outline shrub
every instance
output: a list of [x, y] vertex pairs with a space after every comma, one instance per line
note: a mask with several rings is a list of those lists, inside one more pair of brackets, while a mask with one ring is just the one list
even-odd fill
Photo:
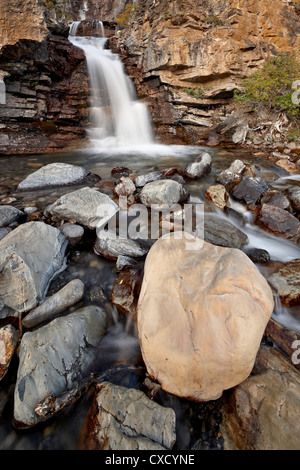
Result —
[[134, 13], [136, 12], [137, 8], [137, 4], [129, 3], [125, 8], [125, 9], [119, 16], [115, 18], [115, 20], [120, 28], [124, 28], [131, 27], [134, 17]]
[[281, 111], [285, 111], [288, 115], [294, 116], [298, 115], [300, 111], [300, 107], [292, 102], [292, 97], [293, 93], [292, 86], [293, 82], [300, 79], [300, 63], [296, 58], [295, 53], [281, 53], [266, 60], [261, 70], [253, 74], [248, 78], [243, 80], [243, 88], [241, 92], [235, 92], [235, 100], [245, 103], [251, 103], [256, 107], [262, 106], [269, 109], [275, 108]]

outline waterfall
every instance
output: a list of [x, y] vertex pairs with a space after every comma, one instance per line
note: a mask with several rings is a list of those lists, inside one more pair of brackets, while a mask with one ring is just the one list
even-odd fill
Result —
[[96, 36], [76, 36], [80, 22], [74, 22], [70, 27], [69, 40], [84, 51], [86, 58], [91, 90], [91, 104], [90, 113], [91, 127], [86, 130], [94, 147], [108, 147], [131, 146], [153, 143], [153, 136], [147, 108], [144, 104], [138, 101], [135, 92], [134, 87], [129, 77], [125, 75], [124, 67], [118, 56], [105, 48], [107, 41], [104, 35], [104, 28], [101, 22], [94, 20], [91, 24], [92, 33]]

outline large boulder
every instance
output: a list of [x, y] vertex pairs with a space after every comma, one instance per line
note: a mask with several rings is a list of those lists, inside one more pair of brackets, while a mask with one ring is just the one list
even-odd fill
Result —
[[92, 431], [88, 437], [88, 449], [115, 450], [161, 450], [172, 449], [176, 439], [175, 428], [175, 412], [170, 408], [164, 408], [148, 398], [143, 392], [135, 389], [131, 389], [109, 383], [105, 383], [99, 386], [94, 405], [91, 410], [89, 427]]
[[174, 234], [169, 237], [163, 237], [156, 242], [150, 250], [146, 259], [144, 276], [137, 311], [137, 324], [141, 350], [149, 375], [161, 384], [163, 390], [176, 395], [199, 401], [213, 400], [221, 396], [222, 392], [240, 383], [248, 377], [252, 369], [266, 325], [273, 311], [274, 304], [272, 292], [267, 282], [249, 258], [239, 250], [214, 246], [193, 237], [175, 239]]
[[65, 260], [65, 253], [68, 242], [59, 230], [42, 222], [30, 222], [20, 226], [11, 232], [4, 238], [0, 242], [0, 299], [2, 299], [3, 306], [21, 312], [27, 311], [35, 307], [45, 294], [50, 282], [57, 273], [63, 268]]
[[28, 332], [23, 335], [19, 352], [19, 364], [14, 399], [14, 417], [17, 427], [30, 427], [44, 419], [35, 412], [36, 406], [46, 397], [51, 394], [58, 396], [74, 387], [82, 377], [87, 374], [95, 358], [98, 344], [105, 332], [106, 326], [106, 314], [100, 307], [92, 305], [76, 311], [64, 317], [57, 318], [47, 325], [32, 332]]

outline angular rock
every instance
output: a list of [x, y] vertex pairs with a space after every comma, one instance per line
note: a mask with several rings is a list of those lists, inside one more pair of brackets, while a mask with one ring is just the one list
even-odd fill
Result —
[[90, 419], [95, 422], [91, 424], [93, 431], [90, 435], [88, 449], [115, 450], [161, 450], [172, 449], [176, 440], [175, 425], [176, 418], [173, 409], [169, 408], [164, 408], [148, 398], [143, 392], [135, 389], [130, 389], [109, 383], [99, 384], [95, 402], [96, 416], [93, 408]]
[[229, 168], [223, 171], [218, 175], [216, 177], [216, 181], [226, 187], [226, 189], [230, 189], [233, 185], [237, 184], [241, 179], [246, 167], [242, 161], [237, 159], [231, 164]]
[[293, 365], [276, 350], [263, 345], [258, 354], [253, 375], [233, 390], [230, 394], [229, 400], [222, 410], [223, 417], [221, 427], [225, 450], [299, 450], [300, 442], [299, 415], [300, 411], [300, 375]]
[[227, 204], [228, 203], [229, 195], [226, 189], [223, 185], [214, 185], [216, 186], [211, 186], [207, 189], [205, 193], [205, 197], [209, 200], [213, 202], [214, 205], [221, 209], [225, 209], [224, 208]]
[[214, 215], [205, 214], [204, 219], [204, 240], [212, 244], [225, 247], [237, 248], [240, 249], [249, 242], [247, 235], [232, 224], [228, 220], [221, 219]]
[[2, 228], [16, 221], [23, 215], [24, 215], [23, 212], [12, 206], [8, 205], [0, 205], [0, 228]]
[[136, 312], [137, 304], [142, 283], [143, 276], [141, 270], [126, 269], [126, 270], [121, 272], [116, 279], [112, 291], [112, 303], [121, 311], [127, 315], [132, 315], [135, 322], [136, 318]]
[[121, 177], [120, 179], [120, 183], [115, 187], [114, 191], [117, 196], [120, 196], [127, 197], [131, 195], [136, 191], [136, 187], [134, 182], [130, 178], [126, 177]]
[[0, 382], [2, 378], [3, 378], [7, 371], [11, 360], [15, 350], [19, 336], [17, 330], [10, 324], [0, 328]]
[[143, 188], [139, 195], [141, 203], [149, 207], [153, 204], [164, 204], [169, 206], [186, 201], [189, 196], [189, 194], [182, 184], [172, 180], [164, 180], [160, 181], [156, 181], [151, 183], [147, 183]]
[[55, 275], [63, 269], [65, 260], [65, 253], [68, 242], [59, 230], [42, 222], [29, 222], [18, 227], [0, 241], [0, 298], [5, 306], [19, 312], [24, 312], [34, 308], [46, 293], [48, 286]]
[[25, 328], [31, 328], [35, 327], [41, 323], [47, 322], [53, 319], [55, 315], [63, 312], [84, 298], [85, 288], [83, 282], [79, 279], [75, 279], [71, 281], [59, 291], [46, 300], [39, 306], [26, 315], [23, 319], [22, 323]]
[[106, 314], [99, 306], [88, 306], [63, 317], [55, 319], [50, 323], [32, 332], [28, 332], [23, 335], [19, 352], [19, 365], [14, 400], [14, 417], [17, 427], [31, 427], [43, 419], [35, 413], [35, 408], [43, 398], [53, 393], [56, 397], [66, 391], [71, 390], [78, 381], [89, 373], [89, 369], [95, 358], [96, 348], [105, 332], [106, 326]]
[[105, 225], [118, 211], [118, 206], [105, 194], [90, 188], [86, 187], [67, 194], [58, 199], [48, 210], [52, 215], [62, 219], [73, 220], [91, 229], [95, 229], [99, 226]]
[[262, 204], [256, 219], [264, 228], [273, 233], [279, 236], [296, 242], [300, 237], [300, 223], [298, 219], [289, 212], [278, 207], [267, 204]]
[[166, 238], [163, 237], [152, 246], [146, 259], [143, 282], [138, 304], [137, 323], [141, 351], [150, 377], [161, 384], [163, 390], [178, 396], [198, 401], [216, 400], [226, 390], [244, 381], [251, 373], [266, 325], [273, 311], [274, 305], [272, 292], [266, 280], [248, 257], [241, 250], [217, 247], [204, 242], [197, 245], [201, 240], [194, 238], [194, 249], [189, 248], [184, 238], [177, 240], [172, 235]]
[[287, 159], [281, 159], [276, 162], [276, 165], [282, 168], [289, 173], [299, 173], [299, 169], [297, 165]]
[[296, 259], [286, 263], [276, 272], [271, 275], [268, 279], [268, 281], [272, 287], [276, 290], [279, 296], [282, 303], [287, 306], [291, 306], [296, 305], [300, 303], [300, 259]]
[[97, 232], [97, 239], [94, 245], [94, 251], [98, 254], [107, 258], [115, 260], [120, 256], [127, 256], [133, 258], [142, 258], [147, 254], [147, 250], [142, 247], [138, 242], [129, 238], [121, 238], [113, 233], [108, 231], [101, 231], [103, 230]]
[[291, 204], [289, 200], [285, 194], [283, 192], [275, 190], [270, 190], [265, 193], [261, 199], [261, 203], [264, 204], [269, 204], [280, 208], [286, 210], [290, 210], [291, 208]]
[[87, 175], [89, 175], [89, 171], [83, 168], [69, 164], [63, 163], [54, 163], [43, 166], [33, 173], [27, 176], [18, 186], [18, 190], [28, 190], [48, 187], [55, 186], [61, 186], [74, 184], [82, 182]]
[[232, 195], [237, 199], [247, 204], [254, 204], [258, 203], [262, 195], [265, 194], [269, 187], [267, 182], [258, 177], [243, 177], [242, 179], [232, 191]]
[[188, 178], [191, 179], [196, 179], [200, 178], [204, 176], [211, 171], [212, 160], [210, 155], [208, 153], [204, 152], [204, 153], [200, 154], [197, 158], [186, 166], [183, 171], [183, 175]]
[[84, 228], [79, 225], [75, 224], [70, 224], [66, 223], [58, 227], [61, 232], [69, 242], [69, 244], [73, 246], [79, 243], [81, 240], [84, 234]]
[[143, 187], [148, 183], [164, 179], [164, 175], [159, 171], [155, 171], [147, 174], [141, 175], [135, 178], [134, 183], [137, 188], [139, 188]]

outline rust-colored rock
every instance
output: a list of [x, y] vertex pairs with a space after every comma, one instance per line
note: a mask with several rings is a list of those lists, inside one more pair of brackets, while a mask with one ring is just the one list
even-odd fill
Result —
[[257, 221], [267, 230], [275, 234], [276, 235], [296, 242], [300, 237], [300, 223], [298, 219], [289, 212], [279, 207], [274, 206], [270, 204], [262, 204], [260, 208], [259, 212], [257, 216]]
[[142, 283], [143, 275], [142, 271], [138, 270], [126, 269], [119, 274], [115, 281], [112, 292], [112, 302], [119, 310], [127, 315], [132, 315], [134, 321], [136, 321], [136, 312], [139, 295]]

